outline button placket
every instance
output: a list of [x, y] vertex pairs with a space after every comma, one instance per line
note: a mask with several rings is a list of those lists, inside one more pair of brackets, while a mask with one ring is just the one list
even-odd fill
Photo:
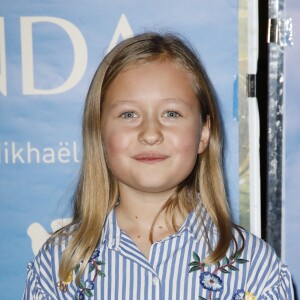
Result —
[[159, 284], [159, 277], [158, 279], [155, 275], [152, 280], [153, 285], [155, 285]]
[[115, 239], [111, 239], [108, 244], [108, 247], [111, 248], [115, 245]]

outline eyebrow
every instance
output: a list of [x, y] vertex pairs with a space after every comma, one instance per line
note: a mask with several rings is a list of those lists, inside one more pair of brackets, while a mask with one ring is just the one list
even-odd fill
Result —
[[109, 105], [111, 108], [114, 108], [120, 105], [122, 105], [130, 103], [134, 103], [137, 101], [131, 100], [118, 100], [114, 102]]
[[[166, 98], [161, 100], [166, 103], [181, 103], [185, 105], [190, 107], [191, 105], [181, 98]], [[112, 109], [118, 106], [126, 104], [136, 103], [137, 101], [138, 100], [133, 100], [127, 99], [129, 100], [120, 100], [114, 101], [114, 102], [110, 104], [110, 106]]]
[[167, 99], [162, 99], [164, 102], [169, 103], [173, 103], [177, 104], [175, 103], [183, 104], [188, 107], [193, 109], [193, 105], [190, 103], [181, 98], [165, 98]]
[[184, 99], [178, 98], [167, 98], [165, 99], [161, 99], [165, 102], [174, 103], [182, 103], [189, 106], [189, 105]]

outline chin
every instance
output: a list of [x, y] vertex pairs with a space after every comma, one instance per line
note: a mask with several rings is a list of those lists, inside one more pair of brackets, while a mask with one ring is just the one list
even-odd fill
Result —
[[151, 185], [147, 184], [149, 185], [141, 185], [133, 187], [135, 189], [141, 192], [148, 193], [162, 193], [172, 191], [176, 186], [177, 185], [173, 186], [169, 185], [164, 186], [158, 185]]

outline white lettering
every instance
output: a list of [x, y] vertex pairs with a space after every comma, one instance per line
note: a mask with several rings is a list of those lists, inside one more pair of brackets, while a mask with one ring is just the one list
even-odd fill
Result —
[[5, 163], [9, 163], [9, 154], [8, 147], [8, 143], [7, 142], [3, 145], [5, 145]]
[[1, 164], [3, 161], [3, 163], [8, 164], [9, 162], [9, 157], [8, 142], [4, 142], [3, 152], [4, 156], [2, 161], [2, 146], [0, 149], [1, 149], [0, 156], [1, 154], [0, 160]]
[[14, 142], [13, 142], [11, 146], [12, 150], [12, 163], [16, 163], [17, 158], [21, 163], [25, 163], [25, 162], [22, 156], [21, 155], [22, 151], [23, 153], [24, 148], [19, 148], [17, 152], [16, 151], [16, 146]]
[[3, 17], [0, 17], [0, 92], [5, 96], [7, 96], [7, 91], [6, 72], [6, 55], [5, 38], [4, 19]]
[[31, 147], [31, 143], [29, 142], [27, 142], [27, 159], [28, 163], [31, 163], [32, 162], [31, 155], [33, 151], [36, 155], [36, 162], [39, 163], [40, 163], [40, 153], [39, 149]]
[[115, 31], [112, 39], [109, 46], [108, 51], [108, 52], [112, 50], [118, 43], [120, 35], [123, 39], [124, 39], [134, 36], [133, 31], [125, 15], [123, 15], [125, 14], [121, 15], [120, 19]]
[[33, 146], [31, 142], [27, 141], [24, 145], [20, 145], [13, 141], [11, 142], [4, 142], [3, 145], [0, 141], [0, 163], [8, 164], [10, 163], [15, 164], [19, 163], [24, 164], [38, 164], [43, 163], [48, 164], [61, 163], [65, 164], [70, 163], [80, 163], [80, 159], [78, 158], [77, 141], [70, 142], [59, 142], [57, 146], [53, 145], [55, 147], [43, 147]]
[[55, 153], [53, 149], [51, 148], [46, 148], [44, 149], [43, 162], [46, 163], [55, 163]]
[[[70, 162], [70, 157], [69, 159], [71, 152], [70, 154], [70, 150], [68, 148], [62, 147], [64, 148], [60, 148], [58, 152], [58, 160], [63, 163], [67, 163]], [[60, 146], [63, 146], [63, 143], [59, 142]], [[66, 144], [67, 147], [68, 145], [68, 143], [64, 143]], [[64, 159], [64, 157], [67, 157], [67, 159]]]
[[73, 156], [74, 154], [73, 158], [76, 163], [80, 163], [80, 161], [77, 156], [77, 151], [78, 153], [77, 148], [77, 143], [75, 142], [73, 142]]
[[[62, 93], [74, 87], [81, 79], [86, 69], [88, 57], [87, 50], [87, 46], [84, 37], [77, 27], [70, 22], [64, 19], [53, 17], [21, 17], [20, 21], [21, 25], [21, 41], [22, 51], [21, 55], [22, 59], [23, 92], [26, 95], [45, 95]], [[39, 23], [42, 22], [47, 22], [55, 24], [59, 26], [67, 33], [71, 40], [74, 52], [74, 64], [71, 73], [66, 81], [58, 87], [51, 89], [37, 89], [34, 85], [34, 75], [33, 52], [32, 27], [33, 23]], [[58, 49], [58, 56], [61, 49]]]

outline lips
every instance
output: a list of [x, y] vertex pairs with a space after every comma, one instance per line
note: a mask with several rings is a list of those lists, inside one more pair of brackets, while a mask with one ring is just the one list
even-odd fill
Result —
[[168, 158], [168, 156], [166, 155], [154, 152], [144, 152], [133, 156], [133, 160], [134, 159], [140, 162], [151, 164], [159, 162], [164, 160]]

